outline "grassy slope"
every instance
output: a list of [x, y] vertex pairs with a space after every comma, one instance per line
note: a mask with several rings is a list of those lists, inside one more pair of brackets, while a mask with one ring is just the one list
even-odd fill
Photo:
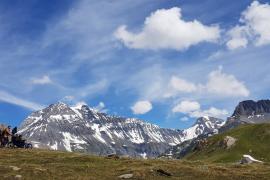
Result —
[[[200, 151], [196, 151], [188, 155], [187, 155], [186, 159], [193, 160], [205, 160], [213, 162], [235, 162], [240, 160], [243, 154], [249, 154], [256, 158], [266, 162], [270, 162], [270, 124], [258, 124], [254, 125], [247, 125], [239, 127], [227, 132], [209, 138], [209, 145]], [[221, 141], [228, 135], [238, 139], [235, 146], [228, 150], [223, 148], [218, 145], [220, 140]]]
[[[0, 149], [0, 179], [13, 179], [17, 174], [22, 175], [23, 179], [118, 179], [117, 176], [127, 173], [134, 173], [134, 179], [165, 179], [166, 177], [160, 175], [155, 171], [159, 168], [171, 173], [173, 176], [168, 178], [172, 179], [243, 179], [270, 179], [270, 164], [262, 164], [244, 165], [213, 163], [198, 161], [190, 162], [192, 161], [168, 160], [143, 160], [123, 158], [119, 159], [108, 159], [103, 157], [91, 156], [80, 154], [55, 151], [35, 150], [3, 149]], [[13, 170], [10, 166], [16, 166], [22, 169], [17, 171]]]

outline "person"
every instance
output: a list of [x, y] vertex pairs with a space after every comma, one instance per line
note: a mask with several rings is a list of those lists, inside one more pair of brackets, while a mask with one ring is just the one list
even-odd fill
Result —
[[20, 148], [24, 148], [24, 147], [26, 143], [24, 142], [27, 141], [23, 139], [22, 135], [16, 135], [16, 138], [14, 142], [13, 142], [15, 146]]
[[4, 129], [2, 133], [3, 139], [3, 146], [5, 146], [9, 143], [10, 143], [12, 139], [11, 126], [8, 126], [8, 127]]
[[17, 127], [14, 127], [12, 130], [12, 135], [14, 136], [17, 132]]
[[2, 147], [3, 143], [3, 139], [2, 136], [3, 138], [2, 134], [4, 127], [1, 123], [0, 128], [0, 147]]
[[6, 125], [0, 124], [0, 146], [3, 147], [4, 147], [5, 143], [4, 145], [5, 142], [3, 141], [5, 141], [4, 136], [4, 130], [8, 127], [4, 126]]

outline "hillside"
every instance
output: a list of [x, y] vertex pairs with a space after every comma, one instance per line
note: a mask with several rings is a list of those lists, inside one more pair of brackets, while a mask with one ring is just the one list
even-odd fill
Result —
[[[115, 159], [109, 159], [104, 157], [92, 156], [81, 154], [56, 151], [37, 150], [37, 149], [30, 150], [8, 149], [0, 149], [0, 176], [3, 178], [12, 179], [16, 176], [22, 179], [103, 179], [119, 179], [118, 176], [125, 174], [132, 174], [134, 179], [206, 179], [270, 179], [270, 164], [264, 164], [242, 165], [232, 164], [210, 163], [195, 161], [197, 162], [174, 160], [142, 160], [125, 158]], [[172, 175], [168, 177], [162, 173], [162, 170]]]
[[[200, 147], [199, 149], [194, 151], [186, 156], [185, 159], [192, 160], [205, 160], [213, 162], [235, 162], [240, 160], [243, 154], [249, 154], [256, 158], [261, 160], [265, 162], [270, 162], [270, 140], [269, 142], [270, 136], [270, 124], [251, 124], [247, 125], [243, 125], [224, 133], [213, 136], [207, 139], [205, 145]], [[226, 136], [229, 136], [237, 139], [234, 145], [228, 149], [221, 145], [224, 140]]]

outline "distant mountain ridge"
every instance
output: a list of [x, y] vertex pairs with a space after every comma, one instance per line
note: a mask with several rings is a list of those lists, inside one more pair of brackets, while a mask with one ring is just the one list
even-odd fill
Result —
[[[219, 133], [225, 133], [236, 128], [238, 128], [238, 126], [252, 124], [257, 124], [270, 123], [270, 100], [261, 100], [257, 101], [247, 100], [248, 101], [243, 101], [239, 103], [236, 107], [232, 116], [228, 118], [226, 122], [219, 128]], [[160, 156], [163, 157], [170, 158], [174, 158], [178, 159], [183, 158], [188, 154], [192, 153], [197, 146], [203, 141], [216, 134], [218, 133], [210, 133], [208, 134], [201, 134], [196, 137], [192, 139], [187, 140], [181, 143], [166, 150], [167, 151]]]
[[84, 104], [72, 107], [60, 102], [60, 103], [53, 104], [46, 108], [33, 113], [24, 120], [20, 127], [19, 133], [33, 143], [36, 148], [46, 148], [58, 150], [73, 151], [83, 152], [100, 155], [113, 154], [126, 155], [134, 157], [157, 157], [167, 149], [172, 146], [196, 137], [202, 134], [206, 134], [216, 132], [225, 122], [216, 118], [205, 117], [199, 118], [195, 124], [192, 127], [185, 130], [178, 130], [161, 128], [156, 125], [132, 118], [127, 118], [111, 116], [104, 113], [100, 113]]
[[247, 124], [269, 123], [270, 123], [270, 100], [258, 100], [260, 101], [246, 100], [248, 101], [243, 101], [239, 103], [236, 107], [232, 116], [227, 119], [226, 124], [222, 127], [220, 131], [223, 132], [236, 127], [240, 125]]
[[243, 101], [238, 104], [234, 111], [233, 115], [232, 115], [233, 117], [246, 116], [250, 116], [259, 115], [267, 113], [270, 113], [270, 100], [260, 100], [256, 102], [257, 101], [250, 100], [246, 100], [248, 101]]

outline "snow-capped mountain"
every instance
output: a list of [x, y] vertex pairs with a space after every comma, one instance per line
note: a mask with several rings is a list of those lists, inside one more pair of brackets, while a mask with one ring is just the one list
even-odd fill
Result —
[[47, 148], [56, 150], [75, 151], [83, 152], [100, 155], [103, 155], [115, 153], [121, 155], [126, 155], [134, 157], [155, 157], [161, 154], [169, 147], [180, 143], [186, 140], [196, 137], [201, 134], [216, 132], [218, 128], [222, 125], [223, 121], [215, 118], [210, 118], [206, 117], [198, 119], [196, 123], [191, 128], [184, 130], [177, 130], [161, 128], [156, 125], [132, 118], [126, 118], [107, 115], [107, 114], [98, 112], [84, 104], [80, 104], [74, 107], [70, 107], [66, 104], [60, 102], [60, 103], [50, 105], [50, 106], [42, 110], [33, 113], [25, 119], [21, 125], [19, 133], [23, 135], [27, 139], [33, 143], [35, 147], [42, 148]]
[[184, 135], [182, 139], [182, 142], [188, 140], [195, 138], [200, 135], [205, 134], [210, 134], [208, 133], [214, 134], [218, 133], [218, 131], [225, 123], [225, 121], [221, 119], [216, 118], [207, 116], [205, 116], [197, 119], [193, 126], [187, 129], [183, 130], [183, 133]]
[[160, 157], [164, 157], [173, 158], [177, 159], [182, 157], [188, 153], [192, 148], [193, 147], [192, 145], [196, 143], [196, 141], [202, 138], [208, 137], [218, 133], [220, 128], [225, 124], [225, 121], [217, 118], [206, 116], [199, 118], [196, 121], [193, 126], [185, 130], [183, 130], [183, 134], [185, 135], [180, 144], [171, 147], [166, 150]]
[[[195, 124], [190, 128], [183, 131], [186, 132], [186, 141], [183, 142], [166, 150], [160, 157], [175, 158], [181, 158], [192, 151], [202, 139], [207, 139], [207, 137], [217, 133], [221, 133], [227, 131], [243, 124], [251, 124], [266, 123], [270, 123], [270, 100], [261, 100], [257, 101], [247, 100], [248, 101], [243, 101], [239, 103], [236, 107], [232, 116], [228, 118], [226, 122], [220, 120], [215, 118], [210, 118], [209, 122], [209, 117], [199, 118]], [[208, 134], [199, 132], [204, 129], [206, 133], [207, 131], [209, 132], [213, 132]], [[209, 130], [205, 130], [204, 128], [208, 128], [209, 126]]]

